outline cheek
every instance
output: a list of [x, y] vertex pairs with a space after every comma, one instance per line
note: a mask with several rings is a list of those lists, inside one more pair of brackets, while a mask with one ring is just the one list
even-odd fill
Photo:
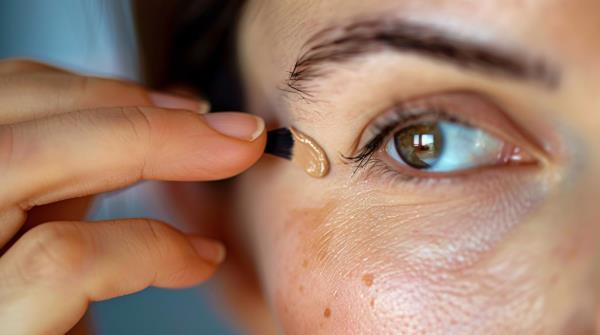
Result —
[[[431, 207], [421, 211], [370, 206], [368, 196], [362, 196], [360, 203], [356, 198], [329, 200], [320, 207], [291, 210], [286, 221], [290, 227], [281, 238], [287, 251], [272, 280], [274, 286], [273, 299], [285, 329], [291, 333], [374, 333], [386, 334], [409, 333], [446, 334], [451, 333], [476, 333], [484, 328], [488, 333], [504, 329], [508, 333], [518, 333], [524, 330], [535, 330], [544, 312], [539, 298], [546, 285], [543, 280], [531, 275], [530, 259], [511, 255], [491, 257], [489, 249], [481, 243], [473, 244], [473, 250], [466, 250], [470, 239], [449, 238], [443, 227], [449, 225], [467, 225], [475, 220], [469, 216], [456, 214], [451, 210]], [[512, 327], [504, 324], [504, 320], [520, 320], [519, 324]], [[423, 215], [424, 212], [446, 214], [442, 215]], [[480, 236], [471, 236], [474, 241]]]
[[[531, 192], [498, 192], [501, 196], [479, 190], [468, 196], [455, 196], [453, 201], [409, 191], [401, 197], [359, 190], [357, 185], [340, 189], [348, 180], [312, 180], [296, 169], [286, 168], [288, 163], [266, 159], [241, 180], [241, 189], [244, 218], [249, 229], [243, 234], [251, 241], [263, 285], [282, 328], [289, 334], [418, 333], [436, 334], [467, 333], [506, 334], [539, 333], [550, 315], [572, 315], [570, 308], [577, 301], [576, 291], [585, 293], [564, 269], [573, 263], [557, 256], [557, 246], [576, 242], [572, 238], [566, 239], [552, 228], [551, 219], [526, 218], [540, 204], [542, 191], [536, 185], [513, 181]], [[517, 190], [515, 185], [504, 185], [505, 189]]]

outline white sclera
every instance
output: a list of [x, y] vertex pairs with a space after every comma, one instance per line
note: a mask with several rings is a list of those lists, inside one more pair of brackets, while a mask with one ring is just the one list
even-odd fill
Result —
[[[425, 161], [432, 166], [423, 170], [431, 172], [452, 172], [496, 164], [500, 158], [505, 145], [504, 142], [482, 130], [455, 123], [441, 121], [437, 123], [443, 139], [443, 146], [439, 157], [436, 161], [430, 160]], [[395, 160], [402, 164], [407, 165], [397, 152], [393, 138], [386, 144], [386, 152]]]

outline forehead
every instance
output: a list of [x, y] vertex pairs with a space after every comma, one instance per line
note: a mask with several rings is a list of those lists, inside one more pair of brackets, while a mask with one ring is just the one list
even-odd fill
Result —
[[257, 20], [262, 28], [260, 32], [265, 44], [270, 46], [283, 57], [296, 57], [311, 36], [333, 25], [342, 25], [353, 20], [383, 16], [396, 16], [400, 18], [439, 26], [461, 35], [484, 40], [488, 39], [528, 46], [546, 54], [581, 63], [595, 62], [600, 51], [600, 43], [596, 43], [600, 30], [600, 1], [594, 0], [368, 0], [258, 0], [250, 6], [254, 25]]

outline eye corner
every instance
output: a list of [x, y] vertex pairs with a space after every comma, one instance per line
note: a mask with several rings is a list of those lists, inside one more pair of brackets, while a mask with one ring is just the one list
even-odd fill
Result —
[[359, 170], [363, 168], [369, 164], [371, 159], [372, 159], [375, 152], [371, 152], [367, 150], [362, 150], [358, 152], [352, 153], [348, 155], [341, 153], [337, 154], [342, 164], [353, 167], [353, 175], [355, 175]]

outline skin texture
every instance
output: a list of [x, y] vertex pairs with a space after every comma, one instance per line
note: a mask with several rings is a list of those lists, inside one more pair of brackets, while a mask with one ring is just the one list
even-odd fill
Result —
[[[245, 250], [255, 263], [268, 306], [281, 331], [291, 334], [596, 334], [600, 326], [600, 214], [596, 205], [600, 192], [600, 68], [598, 43], [600, 3], [594, 0], [464, 1], [429, 1], [267, 0], [248, 2], [240, 27], [240, 55], [251, 111], [264, 117], [273, 126], [296, 126], [321, 144], [331, 160], [331, 174], [323, 180], [309, 178], [296, 165], [266, 156], [237, 182], [238, 213]], [[504, 166], [467, 172], [460, 176], [413, 180], [397, 176], [412, 173], [396, 165], [392, 173], [376, 170], [356, 172], [339, 154], [350, 154], [360, 141], [364, 129], [395, 102], [425, 96], [434, 96], [450, 91], [469, 91], [492, 100], [500, 108], [480, 114], [503, 114], [517, 127], [509, 127], [479, 114], [477, 125], [503, 134], [504, 138], [530, 149], [541, 162], [535, 166]], [[325, 74], [310, 84], [314, 95], [310, 101], [281, 89], [307, 41], [320, 30], [364, 16], [375, 17], [384, 14], [434, 24], [493, 45], [507, 45], [548, 59], [561, 69], [561, 85], [550, 91], [527, 82], [477, 73], [416, 56], [387, 51], [369, 54], [343, 63], [322, 65]]]

